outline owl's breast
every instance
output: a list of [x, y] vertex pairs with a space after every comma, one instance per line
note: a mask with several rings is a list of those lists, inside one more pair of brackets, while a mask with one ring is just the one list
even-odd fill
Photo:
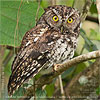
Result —
[[57, 40], [54, 45], [54, 47], [51, 52], [52, 53], [47, 55], [50, 57], [50, 62], [54, 64], [62, 63], [66, 60], [68, 60], [73, 57], [75, 49], [76, 49], [76, 45], [78, 45], [76, 43], [77, 39], [73, 37], [70, 38], [62, 36], [62, 37]]

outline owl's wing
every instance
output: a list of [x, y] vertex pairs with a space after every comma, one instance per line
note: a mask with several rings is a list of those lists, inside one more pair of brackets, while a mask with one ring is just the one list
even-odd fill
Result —
[[[48, 57], [47, 57], [47, 54], [50, 52], [50, 50], [52, 50], [52, 46], [47, 44], [53, 41], [55, 41], [60, 36], [58, 35], [58, 37], [57, 37], [57, 35], [55, 35], [55, 34], [58, 34], [58, 32], [54, 31], [52, 32], [47, 29], [47, 27], [42, 27], [38, 25], [31, 30], [26, 33], [23, 39], [20, 50], [15, 58], [13, 64], [12, 64], [12, 73], [9, 80], [9, 83], [8, 83], [8, 93], [9, 93], [9, 95], [12, 95], [15, 92], [16, 89], [18, 89], [23, 84], [23, 82], [30, 78], [30, 77], [34, 77], [43, 68], [43, 66], [48, 63]], [[54, 35], [56, 36], [56, 37], [54, 38]], [[53, 34], [54, 33], [54, 35]]]
[[23, 60], [27, 58], [32, 51], [38, 51], [40, 50], [36, 47], [40, 44], [36, 42], [38, 41], [35, 40], [37, 40], [47, 31], [48, 27], [44, 25], [38, 25], [36, 26], [27, 32], [26, 33], [23, 38], [21, 44], [19, 51], [13, 62], [11, 70], [12, 70], [12, 73], [14, 69], [15, 70], [17, 65], [19, 65], [19, 63]]

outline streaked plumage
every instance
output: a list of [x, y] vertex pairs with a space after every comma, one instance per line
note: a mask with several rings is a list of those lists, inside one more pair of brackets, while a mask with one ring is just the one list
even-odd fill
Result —
[[[27, 32], [26, 33], [23, 38], [20, 49], [15, 58], [12, 65], [12, 73], [9, 79], [8, 87], [8, 91], [9, 95], [12, 95], [16, 90], [18, 88], [27, 80], [32, 77], [33, 77], [40, 72], [41, 69], [46, 75], [46, 70], [52, 68], [53, 65], [56, 64], [62, 63], [66, 60], [68, 60], [73, 57], [77, 44], [77, 39], [79, 35], [80, 25], [80, 19], [79, 12], [73, 8], [60, 5], [58, 6], [51, 6], [46, 9], [44, 13], [41, 17], [37, 23], [37, 25]], [[74, 21], [72, 22], [70, 24], [70, 21]], [[68, 21], [69, 19], [69, 23]]]

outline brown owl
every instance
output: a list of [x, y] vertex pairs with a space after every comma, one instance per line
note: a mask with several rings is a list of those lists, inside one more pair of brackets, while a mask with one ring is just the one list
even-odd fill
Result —
[[23, 38], [20, 49], [15, 58], [12, 65], [11, 71], [12, 71], [11, 75], [9, 79], [8, 86], [8, 91], [9, 95], [12, 95], [24, 82], [30, 78], [35, 76], [36, 75], [42, 70], [42, 73], [45, 74], [49, 73], [52, 68], [54, 67], [51, 67], [55, 64], [63, 63], [63, 62], [72, 58], [77, 45], [77, 39], [79, 35], [80, 29], [80, 16], [79, 12], [75, 9], [70, 7], [67, 7], [63, 5], [58, 5], [54, 6], [51, 6], [46, 9], [44, 13], [41, 17], [37, 23], [37, 25], [27, 32], [26, 33]]

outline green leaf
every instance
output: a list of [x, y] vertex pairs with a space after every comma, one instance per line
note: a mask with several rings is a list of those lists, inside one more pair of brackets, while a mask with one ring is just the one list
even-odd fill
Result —
[[[1, 1], [0, 14], [1, 20], [0, 35], [0, 44], [3, 45], [18, 46], [19, 46], [23, 36], [25, 33], [26, 32], [33, 27], [34, 27], [35, 23], [35, 19], [38, 6], [38, 3], [35, 1], [27, 1], [29, 2], [23, 1], [24, 2], [18, 1]], [[39, 10], [38, 17], [40, 17], [43, 12], [43, 10], [41, 7]], [[17, 23], [18, 21], [18, 25]]]
[[96, 40], [100, 40], [100, 35], [98, 31], [97, 33], [94, 29], [90, 29], [90, 38]]
[[80, 34], [85, 41], [85, 43], [84, 47], [89, 51], [93, 51], [98, 50], [96, 45], [87, 37], [85, 32], [82, 28], [80, 31]]
[[67, 76], [67, 78], [70, 77], [75, 69], [75, 66], [73, 66], [71, 67], [65, 71], [62, 75], [62, 79], [66, 78]]
[[62, 5], [66, 5], [72, 7], [74, 0], [59, 0], [61, 1], [57, 2], [57, 4]]
[[52, 97], [55, 90], [53, 82], [52, 84], [47, 85], [45, 89], [47, 93], [47, 95], [48, 97]]
[[37, 89], [36, 92], [36, 97], [37, 99], [35, 100], [46, 100], [46, 91], [45, 90]]
[[[76, 75], [81, 72], [86, 68], [86, 64], [85, 63], [81, 63], [77, 65], [75, 70], [73, 74], [74, 75]], [[81, 66], [81, 67], [80, 68], [80, 66]]]
[[49, 5], [49, 4], [48, 0], [41, 0], [41, 5], [43, 8], [47, 8]]
[[92, 2], [96, 2], [96, 0], [92, 0]]
[[[14, 57], [13, 55], [11, 58], [11, 60], [10, 58], [8, 62], [7, 56], [9, 55], [10, 51], [11, 50], [6, 49], [3, 57], [4, 61], [3, 62], [4, 68], [4, 72], [7, 77], [11, 75], [11, 65], [13, 61]], [[6, 59], [6, 60], [5, 61], [5, 59]]]
[[100, 94], [100, 86], [96, 89], [96, 92], [99, 96]]
[[[97, 11], [96, 4], [92, 3], [90, 10], [91, 14], [96, 13], [97, 13]], [[95, 0], [94, 1], [95, 3]]]
[[23, 96], [25, 92], [25, 89], [22, 87], [21, 87], [16, 91], [15, 92], [13, 95], [16, 99], [17, 100], [19, 100], [19, 97]]

